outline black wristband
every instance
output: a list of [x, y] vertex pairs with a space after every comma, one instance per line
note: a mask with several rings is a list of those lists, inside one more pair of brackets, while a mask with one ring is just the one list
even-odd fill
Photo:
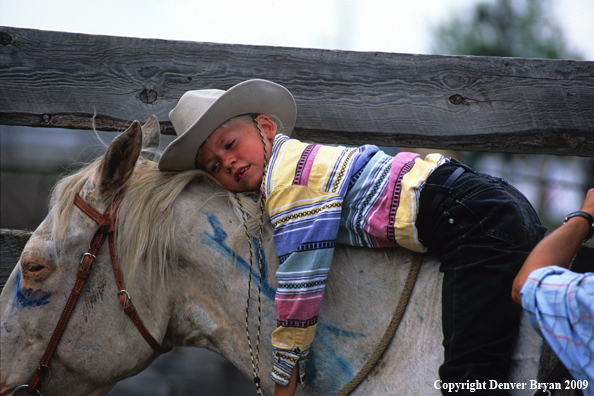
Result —
[[583, 211], [577, 211], [571, 213], [567, 215], [563, 223], [564, 224], [570, 219], [574, 217], [582, 217], [586, 219], [589, 223], [589, 228], [590, 226], [589, 232], [585, 240], [591, 239], [594, 234], [594, 217], [588, 213]]

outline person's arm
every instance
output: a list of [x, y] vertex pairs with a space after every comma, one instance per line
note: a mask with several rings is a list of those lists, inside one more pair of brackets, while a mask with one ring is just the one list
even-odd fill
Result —
[[340, 222], [342, 197], [336, 194], [317, 191], [305, 186], [292, 186], [275, 191], [267, 197], [266, 204], [274, 230], [273, 238], [279, 261], [279, 267], [276, 273], [278, 284], [275, 296], [275, 305], [277, 312], [277, 327], [273, 332], [271, 338], [275, 360], [272, 373], [272, 379], [283, 388], [294, 381], [303, 380], [304, 372], [304, 364], [316, 331], [318, 315], [333, 255], [335, 242]]
[[287, 386], [283, 386], [275, 382], [274, 396], [294, 396], [296, 389], [298, 381], [299, 376], [298, 369], [298, 365], [295, 365], [293, 370], [289, 384]]
[[266, 208], [273, 226], [273, 239], [280, 266], [276, 272], [278, 284], [275, 296], [275, 305], [277, 313], [277, 327], [271, 335], [274, 357], [274, 362], [271, 375], [273, 381], [279, 385], [278, 392], [284, 391], [292, 395], [297, 382], [305, 382], [305, 364], [316, 330], [319, 311], [340, 225], [343, 199], [351, 179], [352, 161], [358, 158], [359, 149], [314, 145], [310, 145], [286, 138], [276, 142], [267, 172], [263, 190], [266, 197]]
[[[590, 225], [587, 219], [580, 217], [573, 217], [564, 224], [549, 235], [538, 244], [530, 254], [524, 264], [514, 281], [512, 289], [512, 297], [516, 303], [521, 304], [521, 297], [520, 292], [530, 273], [537, 269], [553, 265], [568, 268], [573, 258], [582, 244], [584, 240], [590, 231]], [[587, 194], [580, 210], [594, 216], [594, 189], [590, 189]]]

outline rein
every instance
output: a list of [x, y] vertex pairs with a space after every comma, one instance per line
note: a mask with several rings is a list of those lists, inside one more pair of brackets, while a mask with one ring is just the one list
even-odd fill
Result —
[[[77, 194], [74, 202], [76, 206], [99, 225], [90, 242], [88, 251], [83, 255], [77, 275], [77, 279], [54, 331], [39, 364], [28, 385], [21, 385], [12, 392], [11, 396], [15, 396], [22, 390], [26, 389], [30, 393], [40, 395], [51, 379], [51, 371], [49, 367], [49, 363], [60, 340], [84, 285], [90, 276], [97, 254], [104, 243], [108, 239], [111, 260], [116, 282], [118, 287], [118, 295], [124, 311], [132, 320], [143, 337], [154, 350], [159, 353], [165, 353], [171, 350], [161, 346], [145, 327], [132, 303], [129, 293], [125, 289], [115, 250], [115, 231], [117, 215], [116, 208], [123, 190], [120, 190], [108, 208], [103, 215], [93, 209]], [[40, 390], [41, 379], [47, 371], [48, 377], [47, 381]]]
[[422, 254], [417, 253], [414, 257], [402, 292], [400, 297], [392, 319], [378, 345], [365, 364], [360, 370], [342, 390], [338, 392], [336, 396], [346, 396], [356, 389], [359, 385], [376, 365], [379, 360], [387, 348], [399, 325], [411, 296], [419, 271], [422, 260]]

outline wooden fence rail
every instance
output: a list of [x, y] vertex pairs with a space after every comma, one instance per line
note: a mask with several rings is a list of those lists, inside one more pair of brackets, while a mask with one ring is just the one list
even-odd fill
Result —
[[524, 153], [594, 156], [594, 62], [511, 58], [417, 55], [217, 44], [76, 34], [5, 27], [0, 27], [0, 124], [90, 129], [93, 115], [98, 130], [122, 131], [131, 120], [145, 121], [152, 113], [157, 115], [165, 133], [173, 133], [167, 114], [186, 90], [215, 87], [225, 89], [245, 79], [263, 78], [284, 84], [294, 95], [299, 106], [295, 137], [324, 143], [373, 144], [395, 146]]

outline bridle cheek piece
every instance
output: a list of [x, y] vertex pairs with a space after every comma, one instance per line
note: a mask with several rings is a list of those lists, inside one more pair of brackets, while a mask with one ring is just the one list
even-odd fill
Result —
[[[162, 354], [170, 351], [170, 348], [164, 348], [148, 331], [140, 318], [124, 285], [115, 250], [115, 242], [116, 208], [119, 203], [123, 189], [121, 189], [103, 215], [92, 209], [77, 193], [74, 203], [83, 212], [96, 222], [99, 226], [89, 245], [89, 249], [83, 256], [77, 274], [77, 279], [46, 349], [34, 374], [28, 384], [19, 386], [12, 392], [11, 396], [15, 396], [21, 391], [26, 389], [29, 393], [42, 396], [41, 392], [47, 385], [51, 377], [51, 371], [49, 367], [49, 363], [61, 338], [76, 303], [86, 281], [90, 276], [97, 254], [107, 238], [109, 242], [109, 248], [111, 261], [115, 278], [118, 288], [118, 295], [124, 311], [132, 320], [147, 343], [157, 352]], [[43, 371], [47, 371], [49, 376], [44, 385], [40, 388]]]

